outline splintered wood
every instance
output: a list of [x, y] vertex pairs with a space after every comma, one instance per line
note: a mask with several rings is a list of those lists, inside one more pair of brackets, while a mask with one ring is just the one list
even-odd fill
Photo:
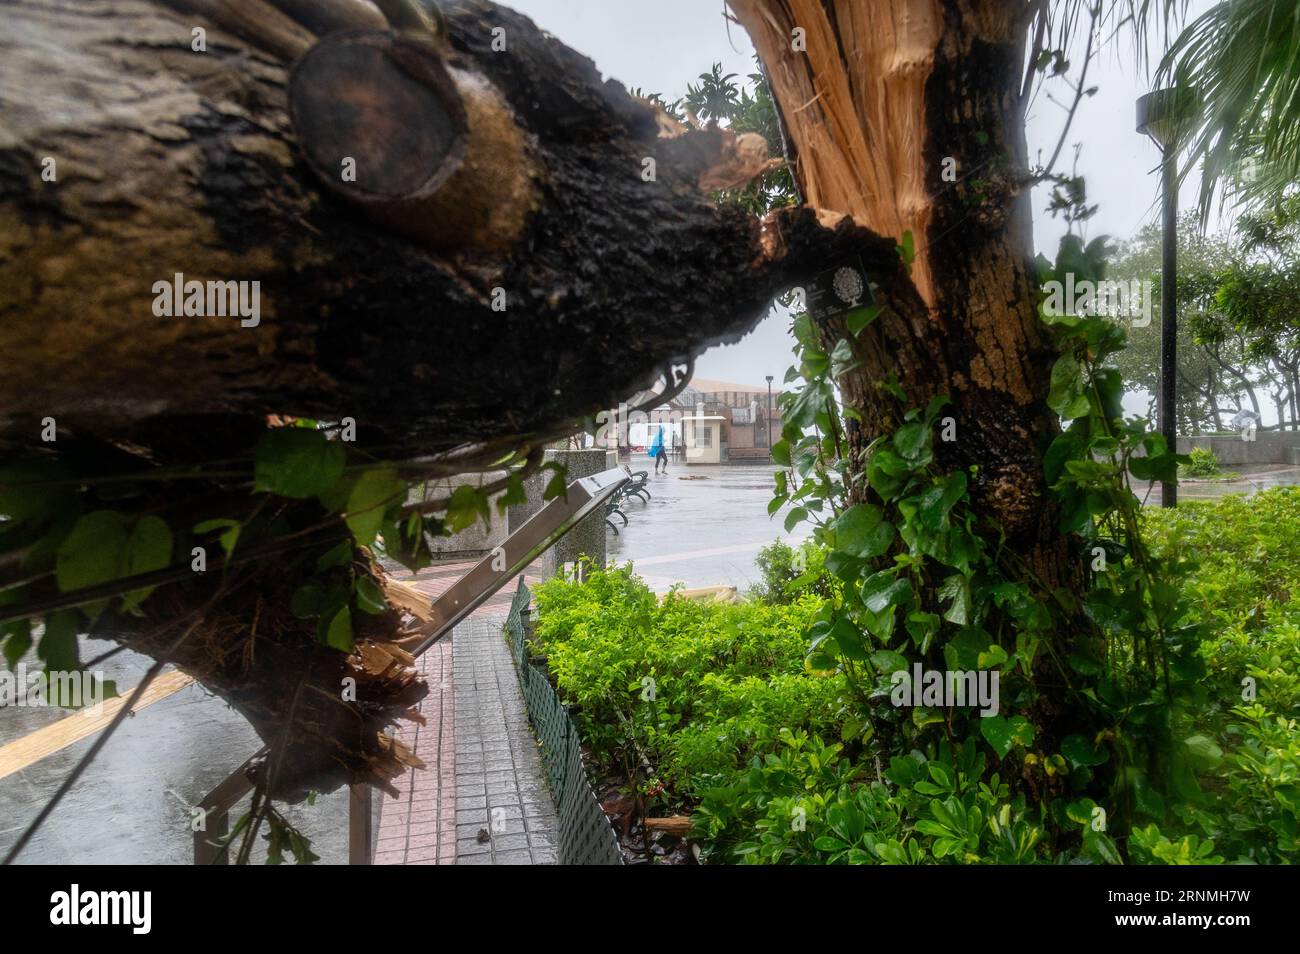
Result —
[[[786, 128], [797, 150], [796, 172], [807, 205], [843, 213], [879, 234], [897, 239], [910, 230], [919, 249], [923, 247], [933, 205], [925, 184], [925, 89], [942, 31], [942, 15], [935, 0], [882, 0], [869, 4], [851, 0], [729, 0], [732, 9], [749, 34], [766, 68], [775, 97], [783, 104]], [[920, 253], [913, 266], [913, 281], [927, 305], [935, 303], [930, 261]], [[797, 37], [803, 48], [793, 53]]]

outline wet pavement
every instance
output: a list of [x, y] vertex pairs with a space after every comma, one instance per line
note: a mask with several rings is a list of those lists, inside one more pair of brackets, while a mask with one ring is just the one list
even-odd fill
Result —
[[[127, 718], [19, 857], [19, 864], [193, 864], [192, 808], [262, 745], [244, 718], [197, 684], [191, 684]], [[98, 732], [0, 779], [0, 855], [5, 854], [97, 737]], [[347, 790], [317, 799], [315, 806], [290, 806], [285, 815], [312, 840], [314, 850], [324, 858], [346, 858]], [[0, 745], [61, 719], [83, 717], [60, 708], [0, 708]], [[123, 651], [98, 666], [125, 696], [140, 682], [152, 660]], [[112, 643], [82, 638], [82, 658], [89, 660], [113, 647]], [[38, 667], [34, 653], [28, 653], [27, 666]]]
[[791, 535], [783, 530], [784, 513], [769, 518], [766, 510], [775, 486], [773, 465], [671, 465], [667, 474], [654, 475], [651, 460], [637, 457], [631, 461], [632, 470], [650, 470], [647, 486], [652, 500], [644, 503], [634, 498], [620, 505], [629, 522], [626, 528], [615, 518], [620, 533], [606, 532], [607, 556], [612, 563], [632, 561], [637, 571], [654, 590], [664, 590], [678, 581], [691, 588], [719, 584], [733, 585], [743, 592], [759, 580], [754, 560], [760, 549], [777, 539], [798, 540], [807, 536], [807, 526], [798, 526]]
[[[1235, 479], [1195, 480], [1184, 479], [1178, 484], [1178, 501], [1211, 500], [1232, 494], [1252, 494], [1274, 487], [1300, 485], [1300, 467], [1284, 464], [1269, 464], [1229, 467], [1225, 467], [1225, 471], [1236, 475]], [[1161, 501], [1161, 487], [1157, 485], [1134, 485], [1134, 493], [1149, 506], [1159, 506]]]

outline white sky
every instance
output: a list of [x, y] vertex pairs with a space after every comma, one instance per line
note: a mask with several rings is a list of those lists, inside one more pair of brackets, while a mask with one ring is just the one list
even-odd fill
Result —
[[[742, 77], [753, 71], [753, 51], [745, 31], [723, 19], [723, 0], [503, 0], [573, 48], [592, 58], [604, 75], [649, 92], [662, 92], [670, 101], [684, 94], [686, 85], [715, 62]], [[1100, 86], [1098, 94], [1081, 102], [1057, 168], [1069, 172], [1074, 142], [1084, 143], [1077, 170], [1086, 178], [1089, 200], [1101, 206], [1086, 228], [1090, 238], [1105, 234], [1122, 240], [1159, 217], [1159, 150], [1135, 129], [1135, 100], [1149, 89], [1147, 78], [1132, 65], [1132, 41], [1126, 36], [1114, 41], [1091, 66], [1087, 84]], [[771, 373], [780, 382], [791, 360], [787, 318], [775, 311], [739, 344], [711, 349], [697, 360], [698, 376], [752, 385]], [[1049, 101], [1042, 90], [1029, 117], [1028, 136], [1031, 157], [1050, 153], [1059, 136], [1065, 110]], [[1034, 194], [1036, 249], [1053, 258], [1065, 226], [1044, 213], [1049, 190], [1040, 187]], [[1195, 207], [1197, 184], [1190, 181], [1183, 189], [1181, 206]], [[1047, 88], [1060, 100], [1069, 103], [1070, 90], [1058, 81]], [[1191, 16], [1212, 6], [1212, 0], [1191, 0]]]

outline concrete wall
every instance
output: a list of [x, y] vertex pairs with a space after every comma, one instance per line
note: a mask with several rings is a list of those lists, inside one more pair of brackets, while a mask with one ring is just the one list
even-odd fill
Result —
[[1282, 432], [1256, 431], [1254, 441], [1244, 441], [1240, 435], [1183, 437], [1178, 438], [1178, 452], [1187, 454], [1193, 448], [1206, 448], [1213, 451], [1221, 464], [1226, 467], [1256, 464], [1277, 464], [1300, 465], [1300, 432], [1288, 431]]
[[[581, 556], [588, 556], [596, 566], [604, 567], [606, 559], [606, 530], [603, 507], [596, 510], [570, 531], [542, 557], [542, 574], [548, 578], [557, 574], [562, 564], [575, 561]], [[577, 479], [599, 473], [607, 469], [608, 458], [606, 449], [595, 448], [582, 450], [545, 450], [545, 461], [563, 464], [567, 469], [566, 481], [570, 483]], [[508, 527], [512, 533], [542, 507], [544, 488], [554, 475], [553, 470], [544, 470], [525, 481], [525, 489], [528, 499], [527, 503], [510, 507], [507, 514]]]
[[[449, 536], [431, 538], [431, 550], [437, 556], [448, 559], [471, 558], [483, 556], [505, 539], [508, 533], [507, 520], [499, 514], [496, 505], [499, 494], [492, 498], [490, 510], [492, 520], [490, 527], [485, 527], [481, 519], [465, 530]], [[428, 482], [426, 492], [423, 497], [418, 493], [411, 498], [412, 503], [449, 495], [458, 487], [465, 484], [477, 485], [490, 482], [504, 476], [504, 471], [481, 474], [460, 475], [440, 480]]]
[[[524, 481], [527, 503], [510, 506], [504, 516], [497, 511], [496, 502], [501, 495], [493, 496], [491, 504], [491, 524], [486, 528], [480, 519], [473, 526], [451, 536], [434, 538], [431, 544], [432, 552], [439, 557], [449, 559], [482, 558], [544, 506], [543, 495], [546, 484], [555, 475], [553, 470], [545, 470]], [[556, 573], [560, 564], [573, 561], [583, 554], [590, 556], [597, 566], [604, 566], [606, 553], [604, 514], [602, 508], [573, 529], [542, 557], [543, 570], [548, 576]], [[544, 459], [567, 465], [567, 483], [617, 466], [617, 451], [597, 448], [571, 451], [546, 450]], [[491, 472], [486, 474], [463, 475], [428, 483], [427, 499], [448, 495], [459, 485], [486, 483], [504, 476], [504, 472]], [[422, 499], [416, 494], [412, 502]]]
[[738, 424], [731, 422], [729, 427], [728, 440], [727, 444], [729, 448], [755, 448], [755, 426], [751, 424]]

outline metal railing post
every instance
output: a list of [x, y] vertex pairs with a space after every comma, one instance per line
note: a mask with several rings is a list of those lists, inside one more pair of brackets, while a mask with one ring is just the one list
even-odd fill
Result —
[[373, 835], [372, 787], [365, 784], [352, 784], [349, 791], [349, 865], [370, 865], [373, 861], [371, 850]]

